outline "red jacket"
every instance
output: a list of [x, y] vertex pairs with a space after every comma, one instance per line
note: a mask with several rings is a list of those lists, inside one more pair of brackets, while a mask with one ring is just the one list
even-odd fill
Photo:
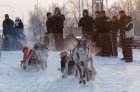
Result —
[[23, 58], [23, 62], [25, 63], [28, 57], [28, 50], [24, 50], [23, 53], [24, 53]]

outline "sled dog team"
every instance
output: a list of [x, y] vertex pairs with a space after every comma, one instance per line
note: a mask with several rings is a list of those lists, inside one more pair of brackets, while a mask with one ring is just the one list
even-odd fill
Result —
[[[69, 52], [71, 53], [69, 53], [66, 51], [65, 50], [60, 52], [61, 63], [61, 67], [60, 70], [62, 73], [62, 78], [66, 78], [71, 75], [78, 76], [79, 76], [79, 83], [87, 84], [86, 83], [86, 81], [90, 81], [90, 80], [94, 79], [95, 74], [96, 74], [93, 64], [93, 60], [91, 54], [89, 50], [89, 42], [83, 39], [75, 39], [77, 40], [77, 44], [74, 49]], [[27, 69], [28, 66], [35, 66], [38, 72], [38, 65], [41, 65], [42, 69], [42, 70], [47, 67], [48, 49], [49, 44], [48, 46], [49, 41], [47, 36], [49, 35], [45, 34], [45, 41], [43, 43], [39, 43], [39, 42], [34, 45], [33, 49], [28, 50], [30, 49], [27, 46], [23, 48], [23, 60], [21, 62], [21, 67], [22, 65], [23, 69]]]

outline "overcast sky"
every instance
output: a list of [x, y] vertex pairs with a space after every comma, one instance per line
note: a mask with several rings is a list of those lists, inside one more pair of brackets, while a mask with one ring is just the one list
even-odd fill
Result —
[[[24, 22], [27, 23], [28, 19], [28, 12], [32, 10], [33, 10], [34, 6], [37, 2], [37, 0], [0, 0], [0, 26], [4, 18], [4, 14], [6, 13], [10, 14], [10, 16], [13, 20], [13, 16], [15, 18], [17, 16], [22, 17], [23, 15], [24, 19]], [[44, 8], [48, 8], [50, 4], [51, 5], [53, 3], [57, 3], [57, 4], [62, 6], [63, 4], [63, 0], [38, 0], [39, 4], [39, 6], [42, 6]], [[116, 0], [107, 0], [109, 1], [109, 5], [114, 1]], [[13, 12], [15, 13], [12, 13], [12, 6], [13, 8]], [[2, 6], [4, 5], [9, 5], [7, 6]]]

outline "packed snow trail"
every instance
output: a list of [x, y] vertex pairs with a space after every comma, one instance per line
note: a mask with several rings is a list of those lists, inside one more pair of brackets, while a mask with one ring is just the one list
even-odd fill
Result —
[[140, 83], [140, 51], [138, 50], [134, 50], [134, 57], [135, 61], [132, 63], [126, 63], [118, 59], [122, 57], [121, 54], [121, 50], [119, 53], [119, 58], [93, 56], [94, 60], [94, 65], [97, 71], [97, 74], [94, 81], [91, 81], [86, 84], [88, 85], [83, 85], [79, 84], [78, 79], [71, 76], [67, 79], [62, 79], [61, 76], [61, 72], [57, 70], [60, 66], [59, 52], [54, 52], [52, 50], [49, 54], [48, 62], [48, 66], [46, 70], [44, 71], [41, 70], [37, 73], [35, 67], [30, 67], [28, 70], [24, 71], [20, 66], [20, 60], [22, 60], [22, 52], [18, 51], [14, 52], [2, 52], [2, 57], [0, 63], [0, 92], [139, 92], [140, 88], [139, 89]]

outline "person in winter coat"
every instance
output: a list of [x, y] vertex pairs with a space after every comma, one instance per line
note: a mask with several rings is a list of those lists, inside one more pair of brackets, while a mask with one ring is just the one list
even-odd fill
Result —
[[89, 14], [88, 10], [84, 10], [83, 12], [83, 16], [80, 20], [78, 24], [79, 27], [82, 27], [82, 33], [84, 38], [88, 40], [92, 40], [92, 38], [94, 30], [93, 22], [93, 18], [89, 16]]
[[61, 71], [63, 74], [65, 67], [65, 63], [67, 62], [67, 58], [68, 54], [66, 51], [62, 51], [60, 54], [61, 62]]
[[[123, 46], [124, 48], [123, 44], [123, 40], [125, 33], [125, 19], [127, 16], [123, 10], [121, 10], [120, 12], [119, 10], [120, 20], [119, 18], [119, 23], [120, 37], [120, 42], [122, 49], [122, 53], [124, 54], [124, 50], [123, 52], [124, 49]], [[124, 60], [124, 58], [121, 58], [121, 60]]]
[[18, 17], [17, 18], [16, 16], [15, 23], [14, 27], [17, 28], [24, 29], [24, 26], [22, 20]]
[[63, 32], [65, 17], [63, 14], [62, 15], [60, 10], [57, 6], [55, 9], [54, 15], [52, 16], [53, 22], [53, 29], [52, 33], [54, 34], [55, 44], [56, 50], [62, 50], [64, 46]]
[[[54, 50], [56, 49], [55, 44], [54, 36], [53, 27], [53, 18], [51, 13], [49, 11], [47, 14], [47, 19], [46, 24], [47, 34], [49, 37], [49, 47], [48, 45], [49, 49]], [[51, 39], [51, 40], [50, 41], [50, 39]]]
[[53, 29], [53, 21], [52, 16], [50, 12], [48, 12], [47, 15], [47, 19], [46, 24], [47, 32], [48, 34], [52, 33]]
[[120, 36], [120, 40], [121, 42], [121, 38], [125, 37], [124, 36], [125, 28], [125, 17], [127, 16], [124, 11], [121, 10], [119, 13], [120, 16], [119, 23]]
[[112, 27], [111, 25], [112, 29], [111, 35], [112, 34], [111, 36], [112, 40], [112, 56], [117, 57], [118, 55], [117, 44], [118, 46], [117, 41], [117, 36], [119, 27], [118, 24], [118, 17], [117, 16], [113, 16], [112, 19]]
[[96, 44], [96, 48], [98, 51], [97, 50], [96, 55], [100, 55], [101, 53], [100, 54], [101, 44], [101, 23], [102, 23], [101, 19], [101, 15], [100, 11], [96, 11], [95, 13], [96, 17], [94, 20], [95, 32], [93, 38], [93, 42], [94, 40]]
[[61, 62], [61, 66], [62, 78], [66, 78], [69, 74], [73, 74], [73, 70], [75, 69], [75, 63], [73, 59], [71, 59], [67, 51], [61, 51], [60, 54]]
[[122, 44], [123, 48], [122, 46], [123, 52], [123, 59], [121, 60], [125, 60], [127, 62], [132, 62], [133, 60], [132, 46], [134, 35], [134, 24], [132, 22], [132, 17], [130, 16], [126, 16], [125, 19], [125, 24], [124, 37], [122, 39]]
[[112, 50], [111, 37], [110, 30], [111, 32], [111, 26], [110, 28], [111, 24], [111, 19], [110, 18], [106, 16], [106, 12], [105, 11], [101, 11], [101, 19], [102, 23], [100, 24], [101, 26], [101, 56], [111, 56], [112, 54]]
[[13, 44], [12, 46], [13, 42], [12, 44], [13, 30], [14, 23], [13, 20], [10, 19], [8, 14], [5, 14], [5, 20], [3, 22], [3, 26], [2, 24], [3, 28], [3, 34], [2, 38], [4, 39], [3, 42], [2, 46], [2, 50], [12, 50], [13, 48]]
[[12, 49], [17, 50], [21, 50], [24, 46], [23, 45], [25, 42], [25, 36], [23, 32], [24, 30], [24, 26], [22, 20], [18, 17], [16, 17], [15, 22], [13, 34], [13, 38], [14, 48]]
[[3, 33], [4, 37], [7, 37], [12, 35], [14, 23], [13, 20], [10, 19], [8, 14], [5, 14], [5, 20], [3, 22]]
[[22, 20], [18, 17], [17, 16], [15, 20], [14, 31], [14, 36], [18, 38], [18, 39], [23, 38], [24, 38], [23, 29], [24, 31], [24, 26]]

